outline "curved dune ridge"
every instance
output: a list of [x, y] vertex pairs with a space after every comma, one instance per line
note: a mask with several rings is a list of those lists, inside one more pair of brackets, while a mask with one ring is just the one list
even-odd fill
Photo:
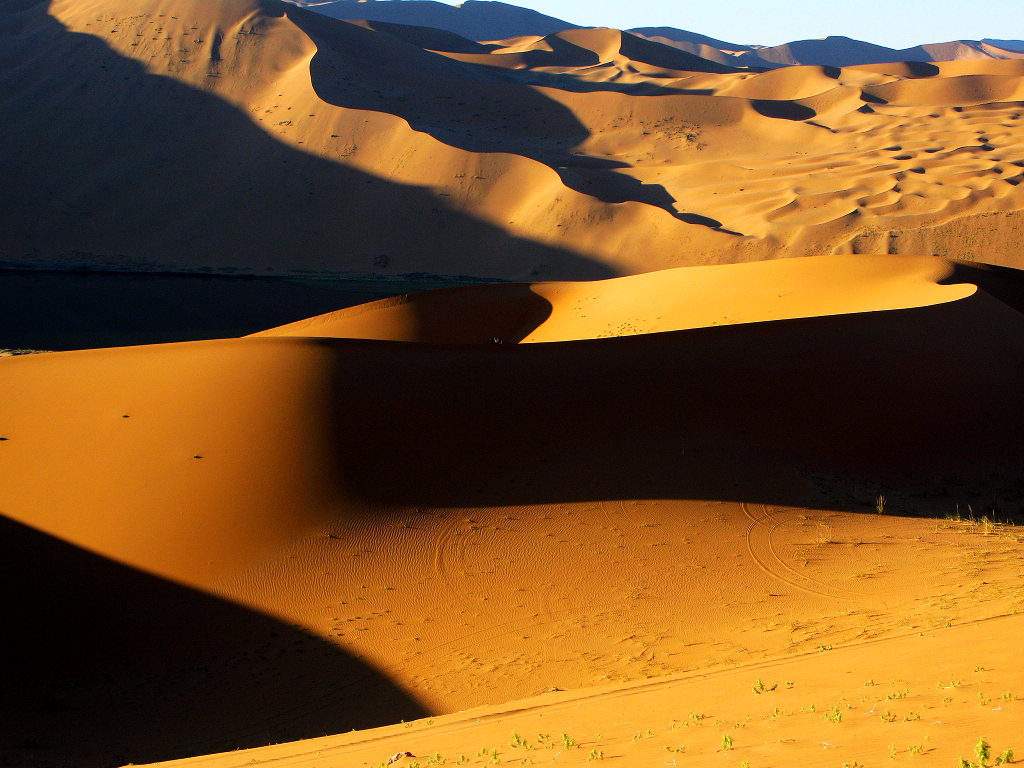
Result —
[[[644, 700], [651, 722], [622, 717], [620, 701], [652, 680], [739, 663], [777, 689], [766, 700], [798, 766], [820, 753], [821, 713], [805, 716], [808, 705], [848, 701], [844, 724], [872, 707], [827, 675], [813, 683], [783, 658], [891, 638], [893, 659], [913, 656], [918, 632], [956, 647], [937, 668], [874, 671], [869, 652], [850, 668], [912, 691], [899, 717], [940, 705], [958, 715], [905, 738], [928, 737], [936, 754], [951, 755], [984, 713], [986, 733], [1009, 739], [1019, 703], [1006, 698], [995, 720], [975, 700], [1017, 680], [1001, 655], [968, 678], [969, 637], [981, 643], [986, 619], [1024, 607], [1017, 565], [1022, 546], [1017, 531], [900, 517], [978, 511], [1019, 514], [1024, 426], [1024, 290], [1019, 274], [925, 259], [880, 256], [803, 259], [680, 270], [595, 283], [508, 285], [426, 293], [315, 319], [242, 339], [34, 355], [0, 360], [0, 493], [9, 571], [39, 567], [44, 579], [8, 580], [25, 632], [6, 670], [19, 694], [2, 698], [19, 737], [3, 746], [6, 759], [40, 765], [138, 763], [304, 739], [476, 707], [477, 724], [438, 740], [429, 720], [406, 729], [207, 759], [213, 765], [241, 765], [274, 753], [290, 766], [328, 745], [338, 760], [376, 765], [403, 749], [485, 764], [480, 748], [509, 750], [511, 710], [560, 713], [559, 702], [595, 701], [592, 724], [552, 719], [542, 733], [579, 728], [581, 745], [555, 762], [584, 763], [591, 749], [643, 758], [650, 738], [710, 755], [726, 731], [744, 748], [744, 711], [754, 732], [769, 722], [740, 701], [713, 696], [690, 675]], [[850, 760], [883, 750], [892, 738], [875, 710], [830, 739]], [[943, 705], [935, 675], [972, 681]], [[705, 710], [708, 717], [676, 736], [665, 724]], [[72, 628], [62, 625], [61, 605], [74, 606]], [[783, 755], [766, 743], [748, 755]]]
[[4, 194], [0, 217], [6, 235], [0, 258], [16, 266], [296, 274], [461, 275], [523, 281], [606, 278], [670, 268], [798, 255], [877, 253], [931, 254], [1021, 267], [1024, 59], [791, 67], [761, 73], [739, 70], [615, 29], [573, 29], [545, 36], [479, 43], [446, 33], [378, 22], [342, 22], [275, 0], [52, 0], [3, 0], [11, 19], [1, 45], [5, 162], [20, 185]]
[[747, 323], [927, 306], [963, 298], [975, 291], [971, 284], [940, 285], [955, 270], [950, 262], [929, 257], [876, 257], [836, 256], [706, 267], [680, 268], [624, 278], [581, 283], [539, 283], [528, 286], [486, 286], [413, 294], [348, 308], [254, 334], [258, 336], [342, 337], [442, 343], [551, 342], [613, 337]]

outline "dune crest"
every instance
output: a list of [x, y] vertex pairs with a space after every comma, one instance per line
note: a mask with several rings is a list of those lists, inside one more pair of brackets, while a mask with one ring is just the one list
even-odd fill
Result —
[[[499, 17], [512, 37], [497, 41], [400, 23], [370, 3], [323, 2], [324, 10], [361, 6], [385, 20], [339, 20], [284, 0], [0, 0], [0, 279], [6, 280], [0, 374], [0, 582], [12, 630], [0, 662], [0, 765], [103, 768], [177, 758], [210, 768], [542, 764], [875, 766], [922, 755], [926, 763], [1008, 764], [1024, 713], [1024, 673], [1015, 644], [1024, 607], [1024, 478], [1024, 54], [969, 40], [914, 49], [922, 60], [892, 61], [885, 49], [839, 37], [763, 49], [660, 27], [644, 34], [575, 26], [496, 2], [378, 4], [478, 23]], [[91, 344], [170, 339], [173, 343], [47, 352]], [[393, 297], [314, 315], [372, 295]]]
[[862, 253], [930, 254], [1020, 267], [1018, 243], [1023, 230], [1021, 59], [791, 67], [765, 72], [745, 71], [615, 29], [569, 29], [544, 36], [480, 43], [447, 33], [381, 22], [344, 22], [274, 0], [116, 0], [110, 3], [41, 2], [18, 7], [0, 54], [13, 63], [0, 84], [11, 96], [0, 108], [8, 132], [3, 157], [21, 186], [5, 195], [0, 220], [7, 234], [0, 259], [13, 266], [306, 275], [447, 275], [520, 280], [593, 279], [671, 268], [792, 256]]
[[[31, 603], [73, 599], [66, 584], [127, 583], [122, 619], [146, 636], [162, 632], [159, 655], [133, 649], [129, 671], [116, 666], [119, 653], [101, 653], [112, 610], [93, 594], [75, 617], [91, 649], [88, 663], [57, 676], [27, 674], [28, 702], [7, 702], [27, 744], [9, 748], [12, 759], [48, 764], [115, 764], [307, 737], [387, 722], [388, 712], [444, 715], [478, 707], [504, 718], [502, 702], [545, 713], [544, 692], [614, 685], [605, 692], [558, 694], [609, 699], [669, 677], [745, 662], [751, 679], [785, 664], [785, 657], [905, 638], [1011, 613], [1020, 606], [1019, 537], [1009, 527], [940, 521], [959, 512], [1019, 514], [1024, 425], [1024, 291], [1019, 273], [928, 258], [835, 256], [685, 269], [589, 283], [504, 284], [399, 297], [238, 339], [0, 358], [0, 506], [20, 562], [46, 562], [50, 577], [21, 600]], [[193, 728], [189, 713], [218, 711], [234, 692], [252, 699], [252, 680], [266, 681], [269, 707]], [[199, 609], [212, 634], [165, 627], [164, 606], [175, 616]], [[189, 669], [188, 643], [195, 643], [212, 678]], [[128, 740], [119, 725], [128, 716], [150, 737]], [[330, 678], [308, 680], [310, 658], [320, 659]], [[65, 637], [54, 629], [43, 634], [60, 655]], [[913, 689], [937, 695], [931, 671]], [[272, 748], [288, 765], [301, 746]], [[251, 761], [255, 755], [228, 753], [211, 761]], [[804, 739], [806, 732], [789, 720], [785, 738]], [[850, 697], [844, 688], [824, 686], [822, 695]], [[55, 716], [53, 695], [73, 714]], [[353, 696], [373, 698], [372, 709], [353, 704]], [[44, 650], [30, 668], [47, 669]], [[97, 711], [104, 696], [122, 703]]]
[[953, 263], [930, 257], [832, 256], [719, 266], [681, 268], [604, 281], [569, 283], [535, 283], [526, 292], [522, 286], [489, 286], [410, 295], [345, 309], [254, 334], [258, 336], [317, 336], [453, 343], [523, 343], [580, 340], [799, 318], [918, 307], [962, 299], [976, 290], [970, 283], [940, 284], [955, 273]]

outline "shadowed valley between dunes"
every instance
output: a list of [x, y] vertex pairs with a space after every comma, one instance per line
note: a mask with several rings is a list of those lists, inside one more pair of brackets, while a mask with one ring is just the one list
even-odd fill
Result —
[[162, 5], [155, 0], [123, 0], [104, 4], [10, 1], [1, 47], [6, 66], [3, 166], [17, 182], [3, 192], [6, 266], [367, 276], [433, 275], [515, 279], [590, 279], [684, 265], [745, 261], [788, 255], [879, 252], [941, 255], [1018, 266], [1022, 203], [1021, 60], [965, 60], [921, 65], [795, 66], [765, 72], [721, 71], [722, 65], [616, 30], [578, 29], [481, 45], [443, 33], [371, 22], [343, 22], [272, 0]]
[[[17, 714], [46, 734], [68, 727], [58, 751], [42, 735], [27, 743], [40, 766], [78, 749], [110, 764], [326, 732], [401, 704], [435, 716], [530, 697], [546, 691], [643, 680], [847, 646], [1009, 614], [1021, 603], [1016, 530], [936, 521], [959, 511], [1003, 517], [1020, 514], [1022, 324], [1019, 276], [924, 258], [848, 256], [678, 270], [600, 282], [476, 287], [388, 299], [241, 339], [35, 355], [0, 361], [0, 465], [7, 482], [0, 503], [4, 516], [37, 529], [25, 558], [55, 548], [92, 563], [120, 562], [212, 595], [209, 599], [149, 576], [137, 578], [151, 594], [116, 602], [127, 626], [162, 635], [137, 648], [153, 679], [129, 665], [110, 679], [71, 659], [63, 702], [72, 707], [112, 699], [144, 719], [186, 696], [214, 708], [230, 690], [286, 690], [292, 708], [278, 711], [260, 698], [261, 717], [242, 709], [209, 739], [184, 716], [142, 742], [91, 721], [82, 730], [50, 712], [43, 675], [38, 711]], [[314, 684], [294, 656], [260, 655], [252, 642], [290, 636], [258, 617], [273, 615], [318, 666]], [[85, 648], [106, 643], [110, 602], [84, 581], [97, 603], [82, 602]], [[184, 621], [150, 627], [164, 605], [182, 602], [188, 611], [213, 611], [209, 624], [188, 623], [198, 640], [181, 640]], [[186, 654], [212, 655], [193, 676], [158, 650], [164, 642]], [[22, 596], [45, 614], [56, 601], [45, 582]], [[43, 637], [60, 644], [55, 619], [37, 622]], [[349, 691], [382, 707], [350, 710]], [[796, 744], [815, 732], [793, 724]], [[711, 291], [719, 297], [713, 308], [695, 299]], [[145, 703], [121, 694], [135, 684]], [[476, 739], [496, 737], [483, 725]]]
[[[838, 37], [761, 49], [661, 28], [634, 33], [576, 26], [493, 2], [441, 11], [463, 21], [504, 15], [518, 36], [489, 41], [398, 21], [343, 20], [277, 0], [0, 0], [0, 171], [0, 351], [72, 350], [0, 357], [0, 517], [4, 605], [16, 628], [4, 645], [0, 763], [47, 768], [153, 762], [223, 768], [269, 763], [288, 768], [533, 764], [872, 766], [924, 756], [929, 765], [1013, 763], [1024, 684], [1013, 638], [1021, 631], [1024, 492], [1024, 261], [1024, 59], [987, 41], [921, 47], [910, 62]], [[400, 4], [358, 3], [369, 15]], [[408, 13], [438, 10], [410, 0]]]

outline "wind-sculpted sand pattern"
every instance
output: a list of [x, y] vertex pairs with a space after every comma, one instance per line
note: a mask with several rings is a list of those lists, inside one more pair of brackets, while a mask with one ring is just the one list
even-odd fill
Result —
[[[855, 601], [865, 596], [856, 592], [812, 577], [799, 571], [781, 557], [773, 543], [773, 535], [781, 528], [797, 529], [782, 519], [782, 513], [762, 504], [750, 505], [744, 502], [739, 505], [750, 522], [745, 535], [750, 555], [764, 571], [776, 579], [788, 585], [812, 594], [842, 601]], [[785, 529], [778, 538], [793, 540], [792, 532], [787, 538]], [[828, 538], [821, 538], [820, 543], [829, 543]], [[752, 505], [757, 512], [751, 511]]]
[[[796, 66], [759, 73], [728, 67], [616, 30], [592, 28], [483, 44], [432, 30], [332, 19], [289, 4], [251, 0], [121, 0], [20, 3], [8, 0], [17, 19], [0, 52], [41, 77], [21, 78], [15, 66], [0, 74], [0, 89], [18, 96], [0, 104], [6, 139], [3, 159], [22, 186], [4, 200], [1, 260], [15, 266], [307, 275], [426, 273], [525, 280], [602, 278], [680, 266], [838, 253], [932, 254], [1019, 267], [1024, 223], [1024, 59], [980, 60], [848, 67]], [[107, 173], [114, 157], [120, 179], [97, 189], [89, 180]], [[68, 134], [93, 136], [97, 140], [68, 145]]]
[[[340, 761], [376, 765], [402, 750], [482, 766], [517, 738], [504, 731], [513, 711], [563, 717], [558, 702], [595, 702], [594, 723], [531, 723], [528, 741], [555, 764], [696, 754], [779, 761], [795, 743], [793, 764], [813, 765], [809, 735], [861, 760], [858, 744], [919, 745], [941, 706], [1005, 739], [1015, 710], [1007, 643], [969, 660], [996, 618], [1024, 609], [1020, 531], [979, 516], [997, 507], [1017, 513], [1024, 428], [1024, 326], [1020, 275], [926, 258], [848, 255], [681, 269], [596, 282], [479, 286], [371, 303], [238, 339], [14, 356], [0, 360], [0, 504], [8, 528], [5, 581], [29, 632], [8, 660], [5, 714], [23, 737], [2, 756], [15, 764], [104, 766], [250, 747], [477, 709], [442, 740], [429, 721], [341, 739]], [[911, 661], [877, 671], [865, 643]], [[886, 692], [854, 693], [847, 675], [886, 681]], [[674, 685], [729, 680], [718, 694], [700, 686], [697, 701]], [[915, 647], [949, 642], [937, 667]], [[941, 729], [930, 741], [945, 755], [958, 747]], [[943, 692], [950, 679], [973, 680], [970, 694]], [[285, 765], [316, 753], [281, 747]], [[74, 608], [71, 635], [54, 604]], [[263, 759], [227, 751], [212, 762]], [[947, 520], [961, 502], [973, 519]]]

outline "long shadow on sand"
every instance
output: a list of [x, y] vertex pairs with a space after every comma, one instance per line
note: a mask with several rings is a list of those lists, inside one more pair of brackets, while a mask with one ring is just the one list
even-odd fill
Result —
[[23, 766], [105, 766], [154, 761], [324, 735], [422, 717], [426, 710], [375, 669], [336, 647], [301, 630], [249, 610], [110, 561], [0, 516], [0, 606], [7, 621], [0, 657], [0, 717], [0, 764]]
[[238, 337], [331, 311], [416, 289], [408, 284], [381, 281], [360, 283], [357, 291], [335, 290], [312, 280], [307, 283], [277, 278], [246, 278], [221, 276], [23, 271], [0, 271], [0, 349], [66, 350]]
[[[455, 209], [428, 189], [396, 183], [292, 148], [270, 136], [252, 117], [217, 96], [152, 73], [91, 35], [72, 33], [47, 13], [49, 1], [0, 0], [0, 124], [5, 127], [0, 164], [6, 184], [0, 185], [0, 257], [6, 267], [36, 266], [147, 271], [214, 269], [276, 274], [281, 272], [356, 273], [519, 276], [523, 279], [611, 277], [609, 267], [569, 251], [509, 235], [506, 231]], [[267, 0], [278, 16], [282, 5]], [[334, 26], [356, 28], [323, 18]]]
[[[501, 68], [460, 62], [418, 47], [392, 34], [342, 22], [274, 0], [263, 0], [266, 14], [283, 13], [315, 41], [318, 49], [309, 66], [315, 93], [327, 103], [346, 108], [387, 112], [403, 118], [416, 130], [422, 131], [447, 144], [470, 152], [509, 152], [549, 165], [569, 188], [608, 203], [637, 202], [660, 208], [678, 217], [673, 198], [661, 184], [645, 184], [614, 169], [628, 167], [627, 163], [581, 157], [570, 151], [591, 135], [571, 111], [523, 81], [537, 78], [511, 73]], [[553, 52], [534, 51], [538, 63], [550, 57], [585, 65], [598, 64], [595, 53], [554, 37]], [[580, 80], [564, 78], [544, 83], [556, 87]]]
[[482, 507], [613, 499], [664, 498], [726, 499], [866, 511], [879, 493], [887, 496], [892, 512], [942, 514], [968, 509], [1017, 516], [1024, 493], [1024, 316], [985, 291], [959, 301], [926, 308], [721, 327], [600, 340], [494, 348], [335, 341], [342, 367], [337, 384], [339, 469], [347, 488], [373, 503], [437, 507]]

